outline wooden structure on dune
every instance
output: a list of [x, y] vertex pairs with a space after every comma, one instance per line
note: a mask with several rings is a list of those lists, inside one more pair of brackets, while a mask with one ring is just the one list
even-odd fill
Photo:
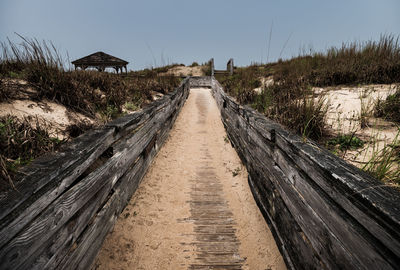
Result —
[[87, 68], [91, 67], [95, 68], [99, 71], [103, 71], [107, 68], [113, 68], [115, 69], [117, 73], [122, 72], [124, 67], [126, 74], [127, 72], [127, 65], [129, 62], [105, 53], [100, 51], [95, 53], [94, 53], [82, 58], [76, 60], [71, 63], [75, 66], [75, 69], [80, 68], [84, 70]]

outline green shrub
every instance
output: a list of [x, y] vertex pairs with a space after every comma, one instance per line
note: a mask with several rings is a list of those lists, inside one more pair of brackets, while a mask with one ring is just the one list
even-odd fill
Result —
[[386, 100], [378, 100], [378, 101], [375, 107], [375, 116], [385, 118], [385, 119], [393, 121], [397, 123], [400, 123], [400, 87], [398, 87], [395, 93], [387, 97]]
[[353, 134], [347, 134], [345, 135], [338, 135], [337, 137], [330, 139], [327, 143], [328, 147], [335, 147], [337, 146], [341, 151], [358, 149], [359, 148], [364, 146], [364, 142], [359, 138]]

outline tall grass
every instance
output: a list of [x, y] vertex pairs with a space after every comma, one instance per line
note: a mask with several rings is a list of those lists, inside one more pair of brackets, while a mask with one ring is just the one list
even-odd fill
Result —
[[375, 116], [380, 117], [382, 117], [388, 120], [393, 121], [399, 124], [400, 124], [400, 87], [398, 86], [395, 93], [391, 95], [390, 95], [384, 100], [378, 100], [378, 101], [375, 107]]
[[400, 46], [398, 37], [391, 35], [382, 35], [378, 41], [343, 43], [341, 47], [337, 48], [333, 47], [329, 49], [324, 53], [317, 52], [307, 55], [303, 55], [286, 61], [282, 61], [274, 67], [274, 80], [282, 82], [293, 80], [300, 83], [304, 82], [314, 86], [327, 86], [343, 84], [348, 84], [387, 83], [400, 82]]
[[324, 98], [315, 96], [312, 91], [301, 88], [287, 88], [283, 85], [273, 84], [275, 85], [264, 87], [261, 93], [257, 95], [253, 104], [254, 108], [264, 113], [269, 118], [276, 121], [303, 136], [317, 140], [326, 134], [325, 122], [328, 109], [328, 105]]
[[0, 177], [2, 181], [0, 181], [0, 189], [5, 188], [7, 181], [12, 187], [13, 183], [13, 179], [19, 167], [27, 164], [37, 157], [47, 152], [55, 150], [62, 141], [57, 138], [55, 134], [49, 134], [49, 124], [37, 118], [33, 119], [24, 118], [23, 120], [13, 116], [5, 116], [0, 118]]
[[[266, 115], [302, 135], [307, 135], [312, 138], [319, 139], [326, 133], [325, 126], [325, 121], [327, 110], [327, 105], [323, 100], [315, 97], [312, 90], [313, 86], [329, 86], [343, 84], [389, 83], [400, 82], [400, 44], [398, 39], [392, 35], [382, 35], [378, 41], [344, 43], [340, 48], [333, 47], [323, 53], [313, 53], [301, 55], [292, 59], [264, 65], [254, 65], [244, 68], [237, 68], [233, 76], [219, 75], [217, 78], [225, 88], [229, 94], [235, 97], [240, 103], [249, 104]], [[397, 103], [400, 95], [391, 97], [394, 101], [382, 110], [395, 111], [400, 108]], [[262, 86], [261, 78], [273, 76], [274, 84], [269, 86]], [[261, 86], [262, 90], [261, 93], [256, 93], [254, 89]], [[365, 126], [368, 115], [362, 115]]]
[[245, 68], [237, 68], [232, 76], [222, 75], [216, 75], [217, 80], [221, 83], [229, 94], [237, 99], [238, 102], [244, 104], [253, 103], [256, 94], [253, 89], [261, 86], [261, 82], [260, 78], [261, 74], [258, 66], [253, 65]]
[[[27, 81], [38, 90], [38, 99], [46, 98], [60, 103], [71, 109], [94, 118], [97, 112], [106, 111], [110, 106], [115, 108], [121, 113], [123, 104], [133, 98], [143, 102], [151, 97], [150, 90], [159, 90], [165, 93], [176, 87], [179, 83], [179, 79], [174, 77], [159, 77], [157, 72], [145, 72], [143, 76], [137, 77], [129, 77], [123, 78], [119, 75], [105, 72], [89, 71], [74, 71], [66, 70], [64, 66], [65, 61], [55, 47], [51, 42], [41, 42], [36, 39], [28, 39], [21, 36], [22, 42], [18, 45], [10, 41], [1, 43], [2, 54], [0, 60], [0, 76], [4, 78], [16, 76]], [[4, 100], [7, 96], [7, 92], [0, 89], [0, 101]], [[140, 100], [136, 96], [141, 96]]]
[[387, 144], [380, 150], [373, 148], [373, 154], [369, 161], [366, 163], [362, 169], [369, 173], [378, 179], [383, 181], [400, 185], [400, 128], [399, 131], [391, 144]]
[[[227, 76], [221, 75], [217, 77], [228, 93], [236, 98], [239, 103], [245, 104], [249, 104], [257, 110], [263, 113], [268, 117], [286, 126], [301, 135], [315, 139], [319, 139], [325, 132], [325, 120], [328, 107], [325, 101], [321, 98], [317, 98], [309, 88], [303, 84], [299, 84], [290, 82], [282, 83], [277, 83], [267, 86], [262, 84], [261, 77], [272, 73], [262, 66], [253, 65], [246, 68], [238, 68], [233, 76]], [[260, 88], [262, 93], [255, 93], [254, 88]]]
[[[152, 91], [157, 91], [165, 94], [174, 89], [180, 82], [179, 78], [171, 76], [159, 76], [159, 72], [165, 72], [169, 68], [160, 68], [145, 71], [136, 76], [127, 76], [123, 77], [117, 74], [95, 71], [67, 70], [64, 65], [65, 61], [52, 43], [30, 39], [20, 36], [21, 44], [14, 43], [9, 40], [0, 44], [1, 53], [0, 60], [0, 102], [11, 100], [16, 96], [14, 92], [21, 89], [9, 86], [11, 79], [19, 79], [27, 81], [37, 92], [32, 98], [39, 100], [47, 99], [61, 104], [72, 110], [86, 115], [90, 117], [108, 121], [120, 115], [124, 104], [129, 103], [135, 108], [139, 108], [147, 101], [152, 99]], [[34, 125], [26, 119], [22, 120], [11, 116], [0, 119], [0, 175], [2, 180], [0, 184], [7, 182], [12, 183], [16, 170], [41, 154], [54, 150], [60, 142], [49, 133], [47, 123], [37, 120]], [[71, 137], [76, 137], [92, 126], [84, 123], [79, 123], [66, 129]]]

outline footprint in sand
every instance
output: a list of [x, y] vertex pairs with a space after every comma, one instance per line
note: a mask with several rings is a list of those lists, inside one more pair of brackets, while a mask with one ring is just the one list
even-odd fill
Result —
[[145, 221], [145, 223], [147, 226], [151, 226], [155, 223], [154, 222], [150, 220], [146, 220], [148, 221]]

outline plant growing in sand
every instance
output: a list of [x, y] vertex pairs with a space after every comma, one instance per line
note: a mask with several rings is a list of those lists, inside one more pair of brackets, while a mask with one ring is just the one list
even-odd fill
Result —
[[[38, 90], [38, 99], [45, 98], [56, 101], [73, 110], [84, 114], [90, 117], [95, 117], [96, 113], [100, 111], [108, 111], [110, 106], [115, 107], [121, 114], [123, 104], [133, 96], [140, 95], [143, 102], [151, 97], [150, 90], [159, 91], [165, 94], [173, 89], [179, 84], [180, 80], [173, 76], [158, 76], [159, 72], [170, 69], [169, 67], [135, 73], [131, 72], [126, 76], [122, 77], [116, 74], [104, 72], [90, 71], [71, 71], [64, 68], [65, 61], [51, 42], [41, 42], [36, 39], [28, 39], [21, 36], [22, 42], [19, 46], [10, 41], [1, 43], [2, 53], [0, 60], [0, 76], [9, 78], [11, 73], [15, 73], [28, 82]], [[0, 90], [0, 97], [3, 101], [5, 95], [3, 90]], [[99, 91], [105, 95], [98, 95], [96, 91]]]
[[399, 131], [391, 144], [387, 144], [380, 150], [376, 149], [376, 144], [373, 144], [373, 148], [374, 147], [372, 156], [365, 164], [362, 169], [372, 175], [378, 179], [383, 181], [400, 185], [400, 137], [400, 128]]
[[311, 52], [273, 65], [274, 71], [274, 80], [283, 82], [289, 80], [294, 80], [306, 82], [314, 86], [327, 86], [345, 84], [387, 83], [400, 82], [400, 45], [398, 37], [389, 34], [387, 35], [382, 35], [378, 41], [343, 43], [341, 47], [337, 48], [333, 47], [324, 52]]
[[379, 98], [375, 107], [375, 111], [374, 113], [376, 117], [382, 117], [385, 119], [393, 121], [400, 124], [400, 84], [398, 87], [397, 85], [395, 92], [387, 97], [385, 100], [380, 100]]
[[336, 146], [342, 151], [357, 149], [364, 146], [364, 142], [358, 137], [354, 134], [356, 133], [350, 133], [352, 134], [348, 134], [344, 135], [342, 134], [335, 137], [329, 140], [327, 143], [328, 146], [332, 146], [336, 147]]
[[326, 132], [326, 117], [329, 105], [323, 96], [316, 96], [312, 91], [310, 95], [309, 90], [304, 90], [301, 88], [297, 88], [298, 92], [292, 92], [283, 86], [274, 84], [276, 85], [266, 87], [256, 99], [256, 103], [252, 106], [262, 112], [269, 118], [278, 122], [301, 135], [305, 138], [320, 139]]
[[238, 175], [239, 175], [239, 174], [241, 170], [242, 169], [238, 167], [236, 168], [232, 171], [232, 176], [235, 177]]
[[[105, 122], [121, 115], [123, 105], [131, 100], [138, 108], [148, 100], [152, 100], [151, 91], [157, 91], [166, 94], [180, 84], [180, 78], [172, 76], [159, 76], [159, 72], [166, 70], [161, 68], [155, 70], [133, 73], [123, 76], [111, 73], [92, 71], [72, 71], [64, 68], [66, 61], [51, 42], [40, 41], [19, 36], [22, 42], [18, 45], [9, 41], [0, 43], [1, 52], [0, 61], [0, 102], [14, 100], [15, 92], [21, 90], [10, 87], [9, 83], [17, 78], [26, 81], [29, 86], [35, 89], [35, 99], [40, 100], [46, 99], [62, 104], [71, 111], [79, 112], [93, 119], [99, 117]], [[31, 125], [26, 121], [19, 122], [13, 118], [8, 118], [2, 122], [2, 132], [0, 137], [1, 171], [2, 180], [11, 181], [19, 167], [26, 164], [34, 158], [49, 151], [53, 151], [60, 142], [56, 141], [42, 125]], [[78, 136], [86, 130], [92, 128], [91, 124], [79, 123], [66, 129], [71, 137]]]
[[373, 116], [374, 108], [374, 103], [372, 99], [370, 98], [370, 94], [373, 89], [363, 89], [359, 94], [360, 104], [359, 121], [362, 129], [368, 127], [368, 119]]
[[54, 151], [63, 141], [58, 139], [56, 134], [51, 134], [49, 131], [50, 127], [49, 124], [42, 121], [37, 118], [33, 119], [23, 118], [25, 119], [19, 119], [13, 116], [7, 116], [3, 117], [0, 117], [0, 166], [1, 174], [0, 189], [5, 188], [7, 182], [13, 187], [13, 179], [19, 168], [31, 162], [35, 158], [47, 152]]

